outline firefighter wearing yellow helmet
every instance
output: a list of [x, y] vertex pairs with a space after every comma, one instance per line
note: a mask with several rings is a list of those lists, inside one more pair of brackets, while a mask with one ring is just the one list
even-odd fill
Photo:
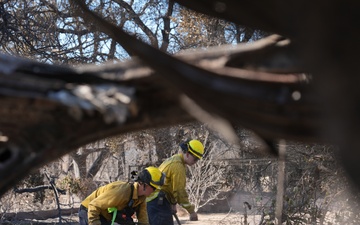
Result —
[[173, 216], [176, 212], [176, 204], [178, 204], [184, 208], [189, 212], [191, 221], [198, 220], [197, 214], [194, 210], [195, 207], [189, 202], [188, 195], [186, 191], [186, 165], [190, 166], [194, 165], [197, 161], [203, 157], [204, 153], [204, 145], [198, 140], [190, 140], [180, 144], [183, 153], [176, 154], [166, 160], [159, 166], [159, 170], [167, 175], [166, 176], [165, 182], [159, 191], [158, 189], [147, 198], [147, 208], [150, 225], [173, 225]]
[[132, 217], [135, 212], [139, 223], [144, 224], [149, 224], [146, 206], [146, 198], [157, 189], [161, 187], [164, 184], [165, 176], [157, 167], [148, 167], [139, 173], [133, 173], [136, 175], [135, 182], [116, 181], [100, 187], [91, 194], [84, 200], [82, 202], [79, 211], [79, 219], [80, 225], [107, 225], [116, 223], [121, 224], [125, 224], [132, 223]]

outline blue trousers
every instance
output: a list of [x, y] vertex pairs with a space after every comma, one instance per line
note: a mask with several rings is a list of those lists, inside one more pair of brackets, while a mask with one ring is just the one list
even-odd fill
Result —
[[159, 205], [158, 197], [149, 202], [147, 202], [147, 209], [149, 221], [150, 225], [174, 225], [172, 211], [171, 205], [166, 198], [164, 198], [163, 203]]

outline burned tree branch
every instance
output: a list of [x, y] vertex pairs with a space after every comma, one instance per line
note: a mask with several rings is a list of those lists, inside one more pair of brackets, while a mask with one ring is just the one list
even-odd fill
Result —
[[[16, 188], [13, 189], [15, 193], [20, 193], [18, 194], [25, 193], [30, 193], [37, 192], [49, 189], [51, 190], [53, 189], [51, 185], [43, 185], [39, 186], [36, 186], [36, 187], [20, 189]], [[66, 194], [66, 190], [61, 189], [57, 188], [57, 191], [61, 194]]]

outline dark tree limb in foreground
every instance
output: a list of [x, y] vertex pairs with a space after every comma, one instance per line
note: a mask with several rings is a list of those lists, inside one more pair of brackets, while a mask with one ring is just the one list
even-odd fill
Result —
[[221, 1], [206, 1], [201, 0], [177, 1], [191, 8], [250, 27], [258, 28], [279, 34], [247, 45], [220, 47], [203, 51], [197, 50], [171, 56], [137, 40], [90, 11], [82, 1], [74, 1], [73, 5], [79, 4], [80, 16], [119, 43], [130, 53], [139, 56], [130, 61], [116, 64], [75, 68], [44, 64], [0, 54], [0, 196], [29, 172], [87, 143], [110, 136], [133, 131], [188, 122], [196, 119], [209, 123], [221, 124], [224, 133], [231, 133], [231, 125], [242, 126], [252, 130], [264, 139], [264, 143], [271, 143], [279, 139], [326, 142], [339, 145], [345, 167], [356, 183], [360, 184], [357, 175], [360, 155], [359, 148], [360, 119], [358, 105], [360, 101], [358, 54], [360, 50], [359, 14], [360, 2], [350, 1], [332, 1], [292, 2], [263, 0], [259, 2], [227, 0]]

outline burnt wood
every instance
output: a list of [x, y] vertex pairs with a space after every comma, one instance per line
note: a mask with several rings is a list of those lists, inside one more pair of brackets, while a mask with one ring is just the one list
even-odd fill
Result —
[[31, 171], [87, 143], [114, 135], [144, 129], [189, 122], [202, 117], [200, 113], [207, 112], [209, 120], [217, 120], [251, 129], [268, 143], [281, 139], [287, 139], [312, 142], [324, 142], [338, 145], [344, 165], [356, 184], [360, 184], [357, 174], [359, 167], [360, 100], [359, 77], [359, 18], [360, 1], [283, 1], [277, 0], [243, 1], [229, 0], [215, 1], [195, 0], [178, 2], [195, 10], [240, 24], [277, 34], [251, 44], [234, 46], [225, 46], [170, 55], [139, 41], [90, 11], [81, 0], [72, 2], [79, 7], [79, 15], [116, 40], [129, 52], [137, 56], [127, 62], [97, 66], [91, 65], [76, 68], [45, 64], [6, 55], [0, 55], [0, 196], [8, 190]]

